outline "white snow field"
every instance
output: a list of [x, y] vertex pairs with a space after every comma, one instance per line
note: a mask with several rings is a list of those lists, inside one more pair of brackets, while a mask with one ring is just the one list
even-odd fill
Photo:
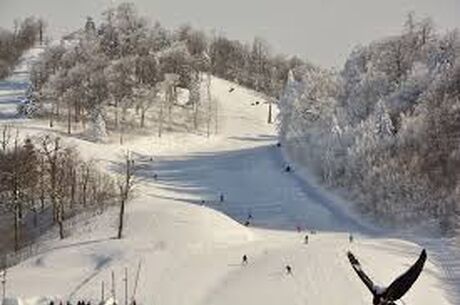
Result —
[[[338, 204], [324, 191], [299, 177], [296, 171], [289, 173], [283, 171], [284, 162], [280, 148], [276, 147], [276, 132], [274, 124], [267, 124], [267, 104], [255, 93], [220, 79], [212, 78], [212, 94], [219, 99], [219, 114], [218, 135], [208, 138], [204, 135], [165, 134], [161, 139], [149, 136], [133, 137], [122, 147], [115, 143], [97, 144], [85, 141], [77, 136], [66, 137], [64, 133], [57, 131], [67, 142], [76, 145], [84, 156], [99, 160], [110, 171], [116, 170], [112, 162], [120, 161], [123, 152], [130, 148], [140, 166], [135, 198], [128, 204], [123, 240], [114, 240], [118, 211], [115, 207], [102, 215], [80, 221], [77, 231], [61, 242], [52, 231], [43, 238], [38, 254], [7, 270], [7, 288], [8, 304], [47, 305], [50, 299], [75, 302], [80, 299], [90, 300], [94, 304], [101, 300], [101, 284], [105, 282], [105, 299], [111, 297], [111, 275], [115, 274], [115, 299], [124, 304], [124, 269], [128, 268], [129, 301], [133, 298], [137, 267], [141, 265], [135, 298], [138, 304], [185, 305], [290, 305], [371, 305], [371, 295], [353, 271], [346, 257], [346, 250], [351, 249], [374, 280], [383, 285], [388, 284], [416, 260], [422, 246], [402, 240], [386, 237]], [[441, 267], [436, 265], [428, 249], [428, 261], [419, 279], [403, 299], [407, 305], [456, 304], [449, 296]], [[22, 120], [16, 123], [26, 135], [48, 131], [44, 122]], [[305, 231], [297, 233], [296, 226], [318, 232], [311, 235], [307, 245], [303, 243]], [[1, 115], [9, 118], [14, 105], [2, 102]], [[348, 241], [348, 232], [354, 232], [355, 240], [351, 245]], [[249, 213], [252, 217], [249, 227], [243, 225]], [[292, 275], [285, 274], [286, 264], [292, 266]], [[241, 264], [244, 253], [249, 257], [246, 265]], [[219, 193], [224, 192], [225, 202], [219, 202]], [[227, 92], [231, 86], [237, 89], [231, 93]], [[153, 173], [158, 173], [158, 180], [153, 179]], [[255, 101], [261, 101], [259, 105], [250, 106]]]

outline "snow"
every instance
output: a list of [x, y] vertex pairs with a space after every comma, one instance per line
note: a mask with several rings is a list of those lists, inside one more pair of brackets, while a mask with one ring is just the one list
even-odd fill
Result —
[[16, 117], [16, 112], [17, 106], [25, 96], [25, 93], [30, 84], [28, 71], [33, 63], [38, 57], [39, 53], [43, 51], [43, 47], [34, 47], [27, 51], [23, 56], [11, 75], [6, 79], [0, 81], [0, 119], [4, 120], [8, 119], [12, 119]]
[[[120, 161], [124, 151], [131, 150], [141, 168], [137, 173], [138, 182], [134, 198], [127, 206], [125, 237], [121, 240], [114, 239], [118, 212], [116, 208], [90, 219], [80, 219], [71, 236], [59, 242], [52, 231], [44, 237], [36, 255], [9, 269], [7, 275], [7, 305], [40, 305], [51, 299], [75, 302], [80, 299], [91, 300], [93, 304], [101, 301], [101, 284], [105, 283], [105, 299], [110, 297], [112, 270], [115, 274], [116, 290], [115, 299], [124, 303], [124, 269], [128, 268], [129, 301], [132, 297], [135, 276], [139, 263], [141, 267], [136, 297], [137, 304], [189, 305], [288, 304], [367, 305], [371, 303], [371, 295], [353, 271], [346, 256], [348, 249], [354, 252], [373, 281], [386, 285], [408, 268], [417, 258], [421, 247], [411, 242], [379, 235], [345, 211], [321, 189], [297, 175], [297, 169], [290, 173], [283, 172], [285, 160], [277, 144], [275, 125], [266, 124], [268, 104], [250, 105], [255, 101], [264, 101], [257, 93], [213, 77], [211, 87], [212, 93], [219, 101], [218, 135], [208, 138], [204, 136], [170, 133], [160, 138], [145, 136], [130, 137], [123, 147], [116, 142], [92, 143], [78, 137], [66, 137], [64, 133], [46, 128], [45, 123], [31, 120], [16, 121], [23, 133], [58, 132], [66, 142], [78, 147], [84, 157], [92, 157], [110, 170], [112, 162]], [[418, 281], [403, 299], [408, 304], [454, 304], [443, 289], [442, 272], [428, 253], [428, 262]], [[249, 227], [242, 225], [249, 213], [253, 216]], [[11, 104], [2, 105], [1, 113], [13, 110]], [[354, 232], [354, 242], [349, 244], [348, 232]], [[248, 265], [241, 264], [243, 254], [248, 255]], [[286, 274], [285, 267], [288, 263], [292, 268], [292, 275]], [[307, 230], [300, 233], [294, 231], [298, 225]], [[305, 234], [309, 234], [309, 245], [303, 243]], [[225, 196], [225, 202], [218, 202], [221, 191]], [[158, 180], [153, 179], [153, 173], [158, 173]]]

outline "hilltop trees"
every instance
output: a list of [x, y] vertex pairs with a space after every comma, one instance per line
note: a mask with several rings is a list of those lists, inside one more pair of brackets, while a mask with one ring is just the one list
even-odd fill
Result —
[[459, 75], [460, 41], [455, 31], [442, 36], [437, 35], [430, 20], [416, 20], [411, 14], [401, 35], [388, 38], [357, 49], [350, 55], [342, 71], [338, 75], [312, 67], [297, 71], [297, 83], [292, 75], [289, 79], [283, 96], [280, 101], [280, 135], [292, 157], [309, 168], [329, 186], [345, 189], [350, 199], [357, 202], [360, 210], [383, 222], [397, 223], [418, 221], [422, 218], [436, 223], [443, 233], [452, 233], [458, 224], [458, 191], [460, 181], [455, 169], [458, 165], [458, 123]]
[[0, 79], [4, 78], [11, 72], [11, 68], [15, 65], [23, 53], [28, 49], [33, 46], [36, 41], [40, 38], [40, 33], [42, 33], [44, 23], [41, 19], [37, 19], [33, 17], [29, 17], [21, 22], [17, 21], [15, 23], [15, 29], [13, 32], [0, 28]]

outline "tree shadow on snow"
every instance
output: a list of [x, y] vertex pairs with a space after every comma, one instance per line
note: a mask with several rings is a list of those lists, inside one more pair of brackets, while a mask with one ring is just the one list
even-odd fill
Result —
[[[198, 153], [185, 156], [173, 156], [163, 157], [150, 161], [148, 156], [137, 155], [136, 160], [139, 170], [135, 173], [139, 179], [154, 183], [161, 191], [154, 196], [200, 205], [204, 205], [222, 212], [241, 223], [248, 221], [250, 226], [272, 229], [285, 230], [295, 230], [299, 227], [310, 230], [344, 232], [360, 232], [371, 233], [370, 229], [361, 225], [338, 207], [332, 200], [324, 196], [321, 190], [298, 177], [294, 172], [284, 172], [284, 162], [279, 149], [273, 145], [266, 145], [253, 148], [240, 150], [209, 153]], [[220, 202], [219, 198], [221, 191], [224, 195], [224, 202]]]

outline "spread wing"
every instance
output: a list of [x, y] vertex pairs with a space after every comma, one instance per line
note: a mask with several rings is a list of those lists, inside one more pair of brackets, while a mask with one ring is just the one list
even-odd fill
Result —
[[385, 298], [389, 300], [395, 301], [401, 298], [412, 286], [419, 276], [424, 266], [427, 256], [425, 249], [423, 249], [417, 261], [403, 274], [396, 279], [391, 284], [387, 289], [385, 293]]
[[376, 288], [374, 284], [370, 278], [366, 275], [364, 271], [363, 271], [359, 262], [356, 258], [351, 252], [347, 252], [347, 256], [354, 270], [357, 274], [374, 296], [377, 294]]

